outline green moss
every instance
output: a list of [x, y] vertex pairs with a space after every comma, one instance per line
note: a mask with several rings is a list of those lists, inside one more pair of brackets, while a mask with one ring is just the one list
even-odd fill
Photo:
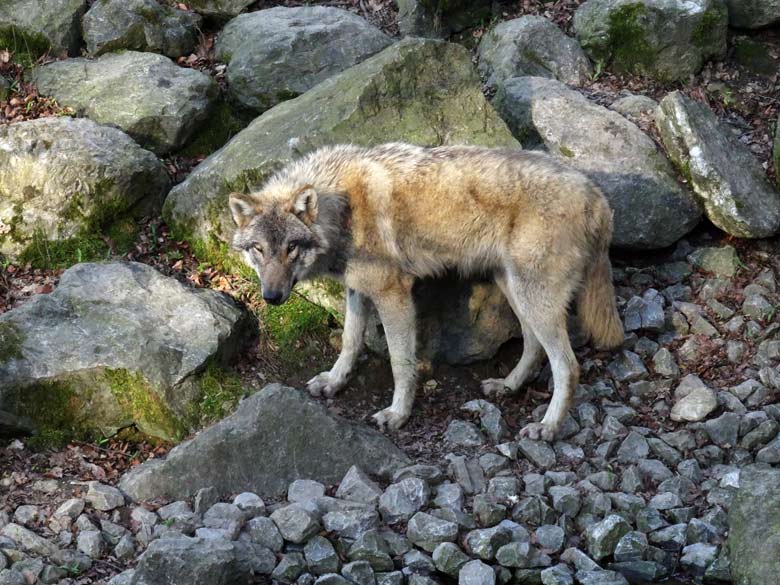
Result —
[[169, 409], [163, 402], [145, 378], [139, 373], [133, 373], [124, 369], [108, 370], [104, 372], [105, 379], [112, 394], [126, 414], [134, 420], [137, 426], [146, 432], [155, 436], [173, 439], [179, 439], [183, 437], [186, 429], [182, 423]]
[[0, 363], [9, 362], [11, 359], [22, 358], [22, 349], [25, 337], [23, 333], [13, 323], [7, 322], [0, 322]]
[[574, 158], [575, 154], [572, 150], [567, 147], [563, 146], [559, 146], [559, 150], [562, 155], [569, 158]]
[[770, 75], [777, 71], [779, 62], [771, 57], [765, 45], [748, 38], [741, 38], [734, 42], [734, 53], [735, 59], [739, 65], [755, 73]]
[[727, 19], [725, 6], [721, 7], [714, 3], [712, 7], [703, 14], [699, 22], [693, 30], [692, 39], [693, 44], [699, 47], [705, 47], [711, 44], [717, 37], [718, 30]]
[[189, 239], [191, 249], [196, 258], [201, 261], [209, 264], [221, 271], [242, 276], [245, 280], [257, 281], [257, 277], [255, 272], [238, 258], [237, 253], [233, 252], [226, 243], [220, 240], [213, 234], [210, 234], [205, 240], [199, 239]]
[[200, 401], [192, 407], [190, 416], [193, 426], [205, 426], [221, 419], [233, 412], [239, 400], [247, 394], [238, 376], [211, 363], [202, 374], [199, 381], [201, 393]]
[[46, 53], [50, 47], [50, 43], [48, 39], [41, 34], [27, 31], [13, 25], [0, 25], [0, 49], [6, 49], [13, 53], [14, 61], [25, 67], [31, 66], [37, 58]]
[[212, 109], [210, 116], [186, 146], [182, 149], [181, 154], [187, 156], [209, 155], [223, 146], [235, 135], [246, 127], [252, 118], [235, 111], [227, 102], [220, 100]]
[[608, 47], [614, 63], [620, 69], [633, 72], [643, 72], [652, 67], [655, 62], [656, 56], [647, 38], [642, 20], [647, 15], [647, 8], [641, 3], [625, 4], [609, 13]]
[[329, 335], [331, 315], [327, 310], [310, 302], [298, 295], [294, 295], [285, 304], [277, 306], [266, 306], [263, 311], [262, 318], [262, 323], [264, 330], [277, 347], [279, 359], [288, 365], [311, 355], [312, 350], [311, 345], [305, 341], [318, 337], [325, 338]]
[[6, 399], [12, 412], [31, 419], [38, 431], [28, 442], [29, 446], [39, 450], [60, 447], [72, 440], [92, 440], [97, 434], [90, 422], [83, 414], [84, 410], [83, 405], [88, 398], [78, 392], [72, 384], [66, 381], [48, 381], [10, 390]]

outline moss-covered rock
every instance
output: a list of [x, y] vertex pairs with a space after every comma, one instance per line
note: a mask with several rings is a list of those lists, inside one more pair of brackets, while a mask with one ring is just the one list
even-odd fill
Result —
[[728, 16], [724, 0], [588, 0], [577, 9], [574, 20], [577, 37], [585, 51], [596, 61], [609, 62], [615, 70], [645, 75], [664, 81], [686, 80], [699, 71], [707, 60], [724, 56], [726, 49]]
[[768, 181], [759, 161], [727, 128], [722, 127], [714, 113], [702, 103], [692, 100], [678, 91], [667, 95], [661, 102], [657, 117], [657, 127], [670, 158], [687, 177], [696, 195], [701, 199], [707, 216], [713, 224], [730, 234], [739, 237], [761, 238], [774, 235], [780, 227], [780, 194]]
[[755, 466], [749, 466], [741, 470], [739, 481], [740, 486], [729, 510], [729, 523], [728, 554], [731, 564], [731, 577], [735, 585], [759, 585], [777, 583], [780, 572], [780, 470]]
[[216, 57], [228, 64], [226, 74], [229, 84], [229, 93], [243, 107], [256, 111], [264, 111], [280, 102], [298, 96], [317, 84], [381, 51], [392, 42], [388, 36], [359, 16], [339, 8], [319, 6], [285, 7], [281, 6], [237, 16], [227, 24], [220, 35], [216, 45]]
[[34, 72], [34, 80], [40, 92], [54, 97], [60, 104], [74, 109], [78, 113], [99, 123], [119, 127], [144, 147], [158, 153], [167, 153], [182, 146], [207, 116], [212, 102], [218, 95], [218, 86], [212, 78], [198, 70], [179, 67], [165, 56], [152, 53], [127, 51], [120, 53], [104, 55], [94, 60], [80, 58], [54, 62], [37, 68]]
[[191, 53], [197, 45], [199, 27], [202, 19], [195, 13], [182, 10], [154, 0], [97, 0], [83, 17], [84, 38], [89, 52], [94, 55], [122, 49], [156, 52], [174, 58]]
[[733, 27], [740, 28], [755, 29], [773, 25], [780, 22], [780, 0], [727, 0], [729, 15], [729, 24]]
[[187, 4], [189, 8], [205, 16], [220, 20], [226, 19], [237, 15], [255, 1], [253, 0], [190, 0]]
[[31, 418], [43, 431], [67, 437], [111, 434], [132, 423], [147, 435], [176, 441], [189, 430], [222, 415], [225, 402], [235, 402], [243, 391], [237, 382], [222, 374], [220, 369], [237, 351], [250, 323], [247, 314], [224, 295], [209, 290], [191, 289], [145, 265], [130, 263], [86, 264], [77, 265], [64, 273], [54, 294], [37, 296], [23, 306], [0, 315], [0, 410]]
[[0, 0], [0, 49], [7, 48], [16, 53], [27, 54], [35, 58], [49, 50], [56, 54], [65, 53], [77, 56], [81, 41], [81, 27], [80, 20], [87, 7], [87, 0]]
[[[0, 253], [13, 259], [56, 258], [65, 253], [75, 255], [80, 250], [87, 257], [102, 229], [107, 229], [122, 216], [159, 207], [169, 186], [169, 179], [161, 162], [151, 153], [141, 148], [120, 130], [99, 125], [89, 120], [64, 118], [47, 118], [0, 127]], [[119, 228], [114, 235], [121, 236]]]

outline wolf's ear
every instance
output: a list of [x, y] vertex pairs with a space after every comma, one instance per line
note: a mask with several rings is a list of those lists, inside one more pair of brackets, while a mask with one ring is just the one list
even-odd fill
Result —
[[240, 228], [246, 226], [252, 218], [260, 212], [260, 207], [256, 199], [252, 195], [235, 192], [229, 194], [229, 206], [236, 224]]
[[307, 225], [312, 223], [317, 220], [318, 202], [318, 195], [312, 186], [307, 186], [296, 193], [292, 201], [292, 212]]

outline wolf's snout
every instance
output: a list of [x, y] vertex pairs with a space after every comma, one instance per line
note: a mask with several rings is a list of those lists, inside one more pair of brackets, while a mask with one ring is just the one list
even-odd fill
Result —
[[263, 297], [265, 302], [274, 305], [278, 305], [283, 303], [287, 299], [283, 292], [279, 291], [263, 291]]

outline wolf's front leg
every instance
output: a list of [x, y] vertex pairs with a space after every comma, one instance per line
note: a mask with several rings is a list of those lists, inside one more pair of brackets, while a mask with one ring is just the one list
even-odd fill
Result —
[[330, 398], [344, 387], [353, 370], [358, 357], [363, 348], [364, 334], [367, 319], [368, 305], [367, 297], [352, 289], [347, 289], [346, 296], [346, 305], [344, 329], [342, 337], [342, 348], [338, 358], [331, 370], [317, 375], [307, 383], [307, 389], [314, 396], [323, 395]]
[[416, 331], [415, 312], [411, 294], [411, 287], [407, 290], [395, 291], [391, 294], [383, 290], [381, 297], [374, 299], [382, 322], [389, 350], [394, 381], [394, 393], [391, 406], [380, 411], [373, 416], [380, 428], [386, 427], [392, 430], [400, 428], [410, 417], [414, 400], [416, 387]]

